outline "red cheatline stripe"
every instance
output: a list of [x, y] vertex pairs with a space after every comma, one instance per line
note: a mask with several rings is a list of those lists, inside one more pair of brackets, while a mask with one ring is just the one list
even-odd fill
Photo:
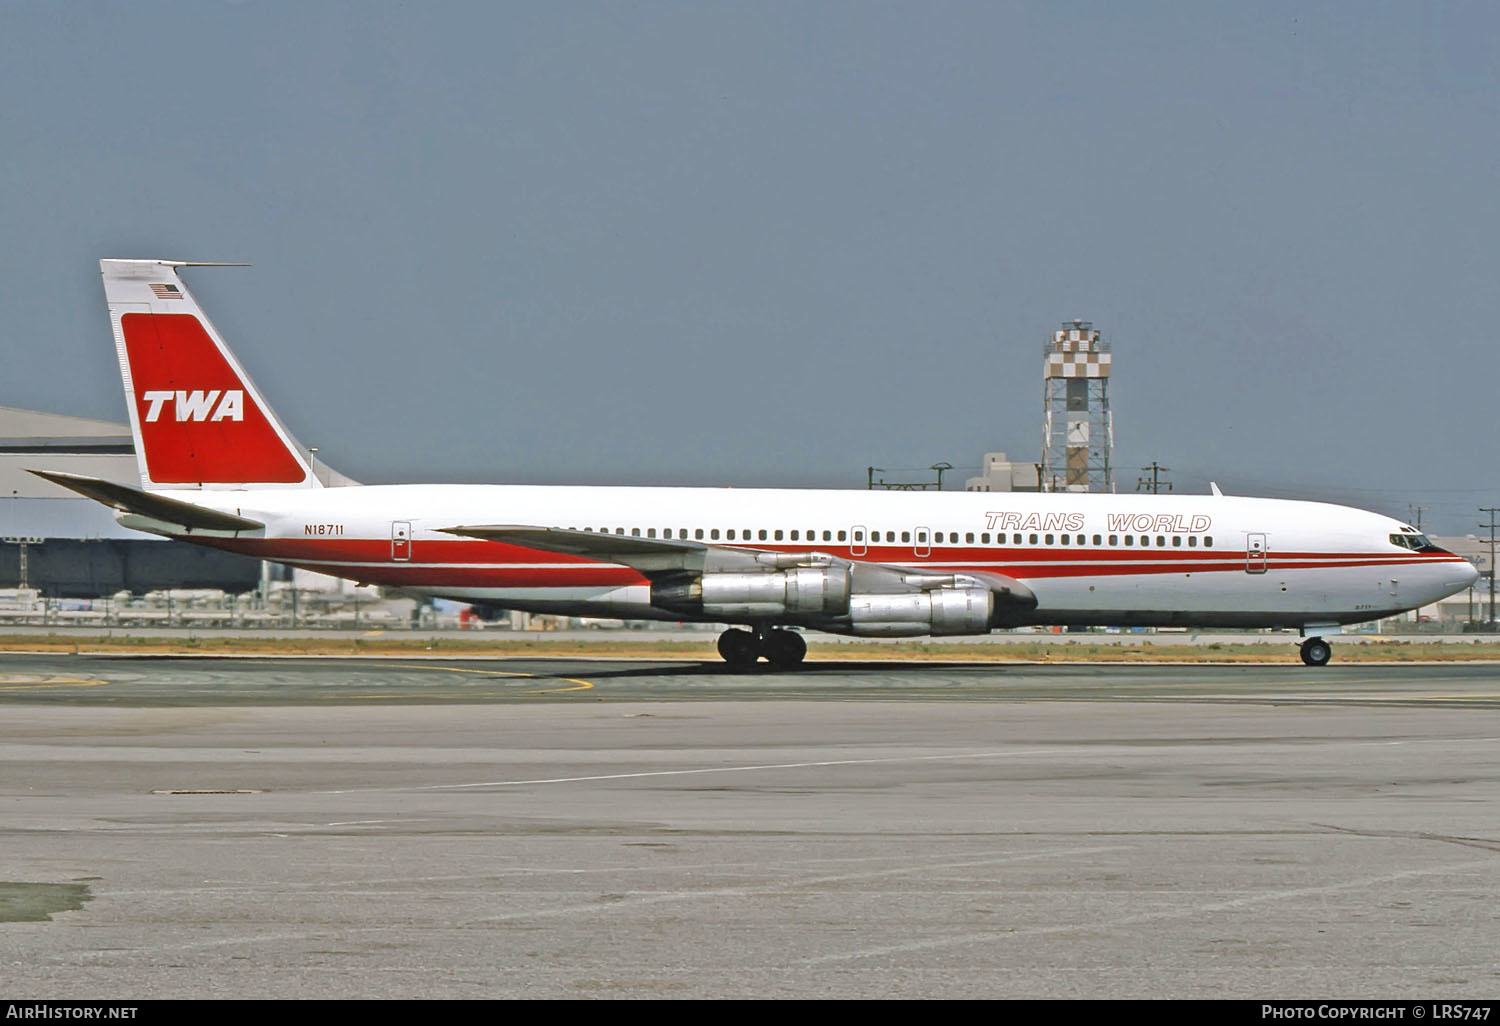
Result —
[[[422, 562], [355, 562], [284, 558], [285, 562], [309, 569], [371, 583], [435, 587], [550, 587], [621, 586], [649, 583], [647, 578], [631, 568], [602, 563], [512, 564], [437, 564]], [[1007, 565], [1002, 562], [941, 568], [951, 572], [975, 571], [1003, 574], [1022, 580], [1140, 576], [1203, 573], [1245, 573], [1243, 562], [1232, 565], [1217, 563], [1188, 563], [1121, 565]], [[1384, 566], [1409, 565], [1411, 561], [1330, 562], [1307, 561], [1272, 563], [1267, 572], [1273, 574], [1289, 570], [1328, 569], [1351, 566]]]
[[[1244, 550], [1158, 549], [1153, 547], [1107, 549], [1046, 547], [938, 547], [925, 557], [916, 557], [909, 546], [874, 546], [855, 556], [846, 546], [792, 546], [756, 545], [755, 549], [780, 552], [821, 551], [857, 560], [913, 565], [976, 565], [1129, 563], [1159, 565], [1168, 570], [1180, 564], [1217, 565], [1227, 569], [1242, 566], [1248, 560]], [[387, 562], [391, 557], [390, 539], [293, 538], [289, 539], [219, 539], [220, 547], [248, 554], [291, 562], [299, 558], [353, 562]], [[412, 542], [412, 554], [427, 563], [494, 565], [516, 563], [590, 564], [602, 561], [501, 543], [475, 540], [435, 540], [420, 538]], [[1457, 556], [1386, 552], [1339, 552], [1277, 551], [1267, 555], [1271, 566], [1310, 563], [1321, 565], [1410, 565], [1421, 563], [1461, 561]]]
[[[369, 582], [434, 587], [522, 587], [621, 586], [648, 582], [635, 570], [592, 559], [479, 540], [417, 540], [411, 544], [409, 561], [393, 561], [390, 539], [297, 538], [289, 539], [218, 539], [211, 543], [223, 548]], [[1243, 573], [1247, 570], [1248, 556], [1241, 550], [1191, 550], [993, 547], [939, 547], [929, 558], [914, 557], [908, 547], [877, 546], [853, 557], [846, 546], [819, 549], [871, 562], [883, 562], [949, 572], [992, 572], [1023, 579], [1148, 576], [1182, 573]], [[1457, 562], [1459, 557], [1417, 554], [1285, 552], [1268, 555], [1265, 572], [1348, 567], [1405, 567], [1417, 564]], [[806, 546], [756, 546], [769, 551], [808, 551]]]
[[649, 583], [645, 577], [628, 568], [599, 564], [592, 566], [540, 568], [532, 567], [441, 567], [393, 563], [377, 566], [292, 562], [296, 566], [368, 583], [434, 587], [616, 587]]

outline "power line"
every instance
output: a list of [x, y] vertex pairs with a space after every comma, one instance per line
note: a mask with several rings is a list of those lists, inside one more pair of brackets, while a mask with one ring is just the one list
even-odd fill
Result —
[[1492, 492], [1492, 488], [1454, 488], [1434, 487], [1418, 483], [1404, 482], [1381, 487], [1357, 486], [1332, 480], [1302, 481], [1286, 478], [1268, 478], [1255, 475], [1231, 474], [1221, 466], [1210, 471], [1194, 467], [1179, 471], [1191, 476], [1236, 481], [1241, 487], [1270, 488], [1282, 490], [1306, 491], [1324, 494], [1335, 492], [1398, 496], [1421, 495], [1424, 499], [1430, 496], [1479, 494]]
[[1488, 528], [1489, 532], [1488, 542], [1490, 547], [1489, 572], [1489, 613], [1487, 619], [1487, 625], [1493, 627], [1495, 620], [1495, 597], [1496, 593], [1495, 562], [1496, 531], [1497, 525], [1495, 517], [1500, 511], [1500, 507], [1480, 507], [1480, 511], [1488, 513], [1490, 517], [1488, 524], [1481, 522], [1479, 526]]
[[[867, 466], [867, 490], [874, 490], [878, 488], [887, 490], [910, 491], [942, 490], [942, 477], [944, 472], [953, 469], [953, 465], [943, 460], [925, 469], [937, 472], [936, 481], [909, 480], [905, 481], [887, 481], [883, 476], [877, 480], [874, 474], [879, 473], [883, 474], [891, 472], [886, 468]], [[906, 472], [907, 468], [896, 468], [897, 472]]]
[[1171, 468], [1160, 466], [1155, 460], [1147, 467], [1141, 467], [1142, 472], [1150, 471], [1151, 476], [1149, 481], [1143, 477], [1138, 479], [1136, 492], [1148, 491], [1154, 494], [1159, 494], [1164, 486], [1167, 491], [1172, 491], [1172, 483], [1160, 480], [1160, 473], [1170, 472]]

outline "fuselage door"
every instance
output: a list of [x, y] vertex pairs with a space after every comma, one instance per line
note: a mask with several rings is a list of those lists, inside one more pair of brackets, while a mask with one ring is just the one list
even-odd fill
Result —
[[920, 526], [915, 528], [914, 541], [914, 555], [918, 557], [928, 557], [931, 553], [930, 543], [931, 533], [927, 527]]
[[851, 556], [864, 556], [867, 552], [867, 531], [864, 525], [854, 525], [851, 529], [851, 541], [850, 550]]
[[394, 521], [391, 527], [391, 560], [396, 561], [409, 561], [411, 557], [411, 526], [409, 521]]
[[1267, 572], [1268, 562], [1268, 546], [1266, 533], [1248, 533], [1247, 538], [1247, 557], [1246, 572], [1252, 574], [1263, 574]]

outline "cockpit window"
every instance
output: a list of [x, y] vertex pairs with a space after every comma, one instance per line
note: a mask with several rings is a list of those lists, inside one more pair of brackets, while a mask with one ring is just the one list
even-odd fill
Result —
[[1414, 533], [1408, 534], [1390, 534], [1389, 539], [1392, 544], [1418, 552], [1433, 551], [1437, 549], [1425, 535]]

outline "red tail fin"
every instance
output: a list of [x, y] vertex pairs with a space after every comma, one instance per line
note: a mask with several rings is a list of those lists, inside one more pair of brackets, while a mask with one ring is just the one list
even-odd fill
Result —
[[187, 265], [163, 261], [101, 260], [102, 270], [144, 487], [319, 486], [308, 457], [275, 416], [179, 278], [176, 268]]

